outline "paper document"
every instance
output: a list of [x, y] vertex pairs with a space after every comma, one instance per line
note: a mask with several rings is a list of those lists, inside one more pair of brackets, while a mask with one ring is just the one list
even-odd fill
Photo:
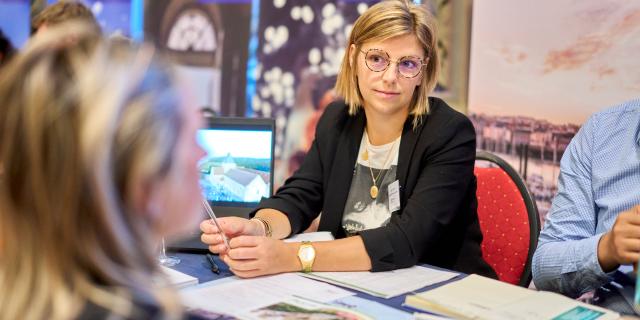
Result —
[[452, 319], [452, 318], [436, 315], [431, 314], [419, 313], [415, 312], [417, 313], [413, 313], [413, 320], [445, 320]]
[[180, 294], [186, 307], [193, 309], [201, 309], [229, 314], [245, 313], [255, 309], [268, 306], [296, 296], [319, 302], [325, 302], [353, 295], [353, 293], [337, 287], [305, 278], [298, 275], [289, 273], [272, 276], [261, 277], [252, 279], [228, 278], [181, 290]]
[[313, 242], [334, 240], [332, 233], [328, 231], [323, 231], [319, 232], [312, 232], [306, 233], [296, 234], [284, 240], [284, 242], [296, 242], [309, 241]]
[[161, 283], [168, 280], [168, 284], [176, 288], [182, 288], [198, 284], [198, 280], [197, 278], [181, 272], [164, 266], [160, 266], [161, 273], [166, 277], [163, 279], [155, 279], [156, 282]]
[[311, 278], [335, 284], [363, 292], [375, 296], [385, 298], [390, 298], [414, 291], [427, 286], [451, 279], [458, 275], [457, 273], [419, 266], [414, 267], [383, 272], [315, 272], [301, 275]]
[[446, 315], [459, 319], [524, 320], [552, 319], [595, 320], [617, 319], [619, 315], [614, 312], [594, 306], [585, 304], [558, 294], [531, 290], [477, 275], [471, 275], [465, 278], [445, 285], [438, 288], [414, 295], [410, 295], [405, 298], [405, 304], [414, 308]]
[[238, 315], [239, 318], [251, 320], [270, 319], [318, 319], [373, 320], [377, 319], [384, 320], [388, 319], [401, 320], [411, 320], [412, 318], [410, 314], [376, 302], [356, 297], [350, 297], [329, 303], [320, 303], [301, 298], [293, 298], [271, 305], [253, 310], [247, 313]]
[[410, 320], [413, 318], [411, 314], [375, 301], [355, 296], [351, 296], [330, 302], [331, 305], [344, 307], [348, 309], [354, 310], [367, 315], [375, 319], [379, 319], [384, 320], [388, 319], [399, 320]]

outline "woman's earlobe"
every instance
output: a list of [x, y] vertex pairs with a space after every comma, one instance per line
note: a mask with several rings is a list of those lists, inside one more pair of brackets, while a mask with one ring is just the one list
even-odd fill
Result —
[[145, 220], [149, 223], [151, 228], [155, 230], [154, 232], [164, 232], [165, 225], [162, 220], [162, 205], [160, 204], [158, 199], [149, 199], [145, 206], [143, 214], [145, 215]]
[[354, 44], [351, 44], [349, 47], [349, 67], [352, 68], [353, 68], [354, 60], [354, 55], [356, 48]]
[[152, 221], [155, 221], [161, 214], [162, 207], [160, 197], [159, 199], [158, 193], [157, 186], [150, 182], [142, 184], [139, 186], [135, 196], [135, 201], [139, 212], [144, 215]]

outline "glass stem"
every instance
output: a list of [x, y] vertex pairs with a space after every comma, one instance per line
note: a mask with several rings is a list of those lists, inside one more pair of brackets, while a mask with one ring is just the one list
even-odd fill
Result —
[[164, 237], [162, 237], [162, 256], [166, 256], [166, 250]]

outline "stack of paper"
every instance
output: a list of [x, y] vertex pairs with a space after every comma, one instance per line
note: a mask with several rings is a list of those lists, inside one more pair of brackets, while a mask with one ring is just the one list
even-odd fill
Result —
[[296, 234], [284, 240], [284, 242], [296, 242], [309, 241], [313, 242], [334, 240], [332, 233], [328, 231], [322, 231], [318, 232], [312, 232], [306, 233]]
[[273, 305], [294, 297], [301, 297], [322, 303], [354, 295], [352, 292], [330, 285], [307, 279], [296, 274], [288, 273], [249, 279], [240, 279], [236, 277], [231, 277], [188, 288], [180, 291], [181, 298], [187, 308], [193, 310], [206, 310], [219, 312], [225, 314], [242, 314], [256, 309]]
[[189, 313], [208, 318], [257, 320], [262, 319], [333, 319], [384, 320], [388, 319], [401, 320], [412, 320], [411, 314], [380, 303], [355, 296], [354, 293], [331, 285], [302, 277], [296, 274], [282, 274], [250, 279], [240, 279], [236, 277], [231, 277], [188, 288], [180, 291], [181, 298]]
[[197, 284], [199, 282], [197, 278], [167, 267], [161, 266], [161, 271], [166, 277], [171, 285], [177, 288], [182, 288]]
[[405, 298], [405, 304], [413, 308], [441, 314], [460, 319], [524, 320], [553, 319], [591, 319], [603, 320], [619, 318], [619, 314], [602, 308], [582, 303], [555, 293], [535, 291], [476, 275], [470, 276], [435, 289], [414, 295], [410, 295]]
[[418, 266], [414, 267], [383, 272], [315, 272], [307, 274], [301, 274], [307, 277], [360, 291], [375, 296], [385, 298], [390, 298], [423, 288], [427, 286], [448, 280], [459, 274], [451, 272]]

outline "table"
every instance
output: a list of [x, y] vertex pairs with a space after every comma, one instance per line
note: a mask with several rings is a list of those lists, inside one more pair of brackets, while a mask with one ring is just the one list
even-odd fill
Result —
[[[204, 254], [177, 252], [173, 252], [170, 254], [180, 258], [182, 262], [172, 268], [179, 271], [198, 278], [199, 283], [203, 283], [228, 277], [233, 275], [225, 264], [220, 260], [218, 256], [213, 256], [220, 269], [220, 274], [218, 275], [209, 270], [209, 266]], [[342, 287], [344, 289], [356, 293], [356, 296], [369, 300], [375, 301], [394, 308], [410, 313], [418, 311], [412, 308], [403, 306], [406, 295], [402, 295], [389, 299], [379, 298], [365, 293]], [[447, 281], [424, 287], [416, 292], [420, 292], [430, 290], [451, 282], [456, 281], [467, 276], [461, 273], [460, 275]], [[444, 269], [430, 266], [426, 266], [437, 269], [444, 270]]]
[[[214, 259], [220, 268], [220, 274], [213, 273], [210, 269], [204, 253], [196, 253], [174, 252], [171, 254], [177, 256], [181, 259], [181, 263], [172, 268], [198, 278], [200, 284], [228, 277], [233, 275], [225, 264], [218, 257], [214, 255]], [[424, 311], [414, 309], [403, 305], [406, 295], [402, 295], [389, 299], [381, 298], [347, 288], [340, 287], [344, 289], [355, 293], [355, 296], [368, 300], [373, 301], [398, 310], [406, 312], [410, 314], [415, 312], [428, 313]], [[440, 283], [425, 287], [415, 292], [424, 292], [461, 279], [467, 276], [466, 274], [461, 274], [449, 280]], [[428, 265], [421, 265], [423, 266], [441, 270], [452, 271]], [[633, 317], [623, 317], [620, 319], [640, 319]], [[605, 308], [608, 306], [600, 306]]]

